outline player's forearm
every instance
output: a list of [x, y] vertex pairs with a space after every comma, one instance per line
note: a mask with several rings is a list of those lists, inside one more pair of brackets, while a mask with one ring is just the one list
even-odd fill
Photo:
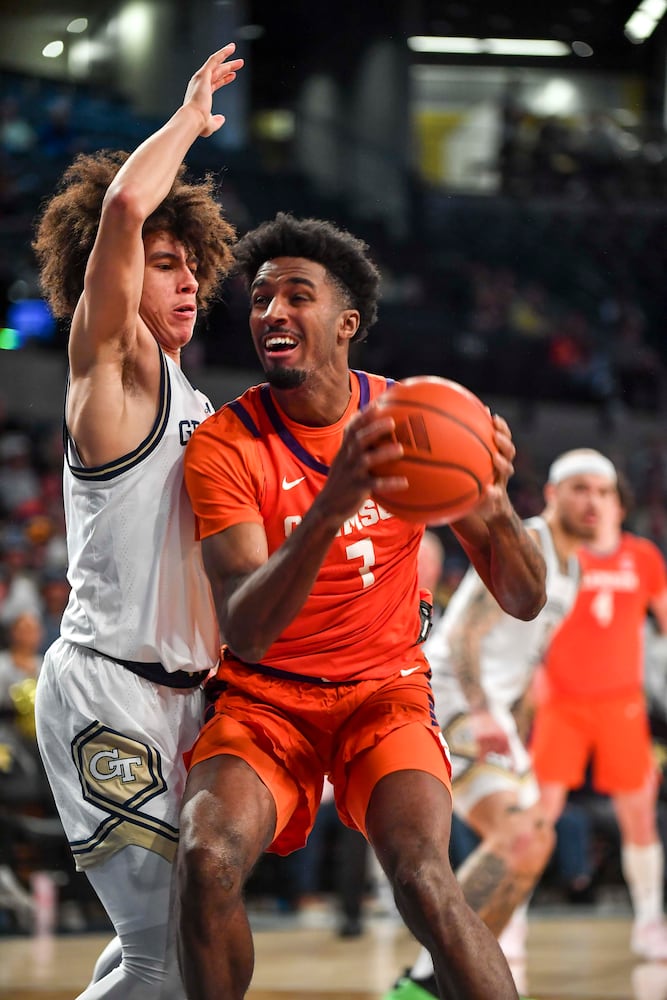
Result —
[[462, 691], [471, 710], [486, 708], [487, 702], [485, 694], [481, 684], [479, 665], [479, 644], [476, 640], [466, 641], [465, 636], [460, 636], [460, 642], [451, 641], [451, 655], [455, 674]]
[[[337, 526], [329, 523], [311, 508], [301, 523], [267, 561], [240, 580], [224, 601], [224, 613], [219, 618], [225, 642], [238, 657], [246, 662], [260, 662], [268, 650], [301, 611], [315, 583], [318, 573], [336, 535]], [[213, 584], [214, 599], [218, 602]]]
[[480, 581], [470, 595], [468, 604], [457, 624], [451, 630], [448, 641], [453, 669], [463, 693], [472, 710], [483, 709], [488, 705], [481, 678], [482, 645], [484, 640], [502, 615], [497, 603]]
[[114, 178], [107, 194], [107, 201], [122, 195], [131, 202], [133, 210], [139, 218], [146, 219], [168, 195], [179, 167], [188, 151], [205, 126], [206, 120], [201, 110], [191, 104], [181, 106], [167, 122], [140, 145], [131, 155]]
[[512, 517], [497, 525], [489, 524], [490, 550], [490, 577], [493, 583], [495, 596], [503, 610], [515, 617], [524, 620], [532, 620], [539, 612], [546, 602], [546, 566], [540, 549], [525, 528], [517, 514], [513, 512]]
[[523, 620], [532, 620], [544, 605], [546, 598], [545, 584], [546, 568], [541, 551], [526, 529], [515, 511], [484, 521], [484, 531], [470, 519], [467, 523], [459, 522], [457, 532], [463, 546], [478, 572], [502, 609], [513, 617]]

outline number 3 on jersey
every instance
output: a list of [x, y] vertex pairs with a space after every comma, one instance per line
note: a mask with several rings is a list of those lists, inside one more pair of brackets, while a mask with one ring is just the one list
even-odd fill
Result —
[[601, 627], [608, 627], [612, 621], [614, 610], [614, 595], [612, 589], [601, 589], [596, 594], [590, 605], [591, 611], [596, 620]]
[[375, 561], [375, 554], [372, 540], [365, 538], [346, 546], [346, 555], [349, 560], [362, 559], [362, 564], [358, 569], [361, 576], [363, 588], [373, 585], [375, 581], [375, 577], [372, 571]]

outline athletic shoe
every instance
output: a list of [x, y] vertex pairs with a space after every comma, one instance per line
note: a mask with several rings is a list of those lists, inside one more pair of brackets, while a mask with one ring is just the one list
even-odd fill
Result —
[[631, 949], [633, 953], [649, 961], [662, 961], [667, 960], [667, 924], [663, 919], [652, 923], [634, 925], [631, 938]]
[[[408, 976], [405, 976], [398, 980], [394, 986], [381, 1000], [433, 1000], [438, 995], [424, 988]], [[519, 1000], [532, 1000], [532, 998], [526, 996], [520, 995]]]
[[385, 994], [382, 1000], [432, 1000], [439, 995], [425, 988], [406, 975], [400, 978], [391, 990]]

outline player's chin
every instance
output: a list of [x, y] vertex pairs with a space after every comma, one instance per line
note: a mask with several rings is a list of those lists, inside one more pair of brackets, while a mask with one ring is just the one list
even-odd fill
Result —
[[267, 367], [265, 371], [266, 378], [270, 385], [277, 389], [293, 389], [297, 388], [303, 384], [307, 377], [307, 373], [304, 369], [283, 367]]

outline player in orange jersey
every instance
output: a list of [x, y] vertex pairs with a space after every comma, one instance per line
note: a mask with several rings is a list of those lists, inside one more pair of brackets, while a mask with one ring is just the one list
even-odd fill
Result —
[[[251, 290], [250, 330], [268, 379], [223, 408], [195, 431], [186, 453], [186, 482], [198, 520], [204, 558], [227, 648], [217, 677], [221, 688], [211, 717], [194, 748], [184, 801], [179, 852], [180, 957], [190, 1000], [243, 998], [252, 976], [253, 946], [243, 901], [243, 886], [263, 850], [287, 853], [304, 844], [314, 819], [325, 775], [330, 777], [341, 819], [366, 835], [390, 881], [404, 921], [432, 953], [441, 991], [454, 1000], [509, 1000], [517, 996], [509, 969], [493, 936], [466, 903], [447, 859], [451, 806], [448, 754], [433, 711], [428, 664], [423, 654], [417, 562], [423, 529], [391, 516], [370, 497], [374, 491], [406, 488], [404, 478], [374, 479], [369, 467], [402, 454], [389, 437], [394, 422], [372, 405], [388, 383], [386, 379], [349, 370], [349, 344], [362, 339], [375, 318], [379, 275], [360, 240], [326, 222], [281, 215], [243, 237], [234, 254]], [[496, 416], [496, 476], [479, 510], [454, 525], [459, 539], [503, 607], [519, 617], [532, 618], [544, 603], [544, 562], [506, 495], [514, 449], [506, 423]]]
[[[611, 796], [621, 833], [623, 873], [629, 889], [634, 912], [632, 947], [637, 954], [650, 960], [667, 960], [667, 928], [663, 916], [663, 851], [656, 824], [658, 773], [652, 750], [648, 718], [643, 691], [642, 629], [648, 611], [652, 610], [660, 630], [667, 633], [667, 571], [661, 553], [651, 541], [621, 530], [625, 512], [617, 487], [610, 487], [601, 497], [590, 497], [590, 517], [597, 525], [594, 539], [579, 551], [582, 570], [581, 587], [572, 612], [555, 633], [545, 660], [545, 691], [536, 711], [531, 749], [544, 809], [554, 823], [563, 809], [568, 790], [582, 785], [588, 760], [592, 758], [594, 787]], [[577, 451], [565, 454], [551, 466], [549, 479], [556, 489], [587, 490], [585, 478], [570, 475]]]

